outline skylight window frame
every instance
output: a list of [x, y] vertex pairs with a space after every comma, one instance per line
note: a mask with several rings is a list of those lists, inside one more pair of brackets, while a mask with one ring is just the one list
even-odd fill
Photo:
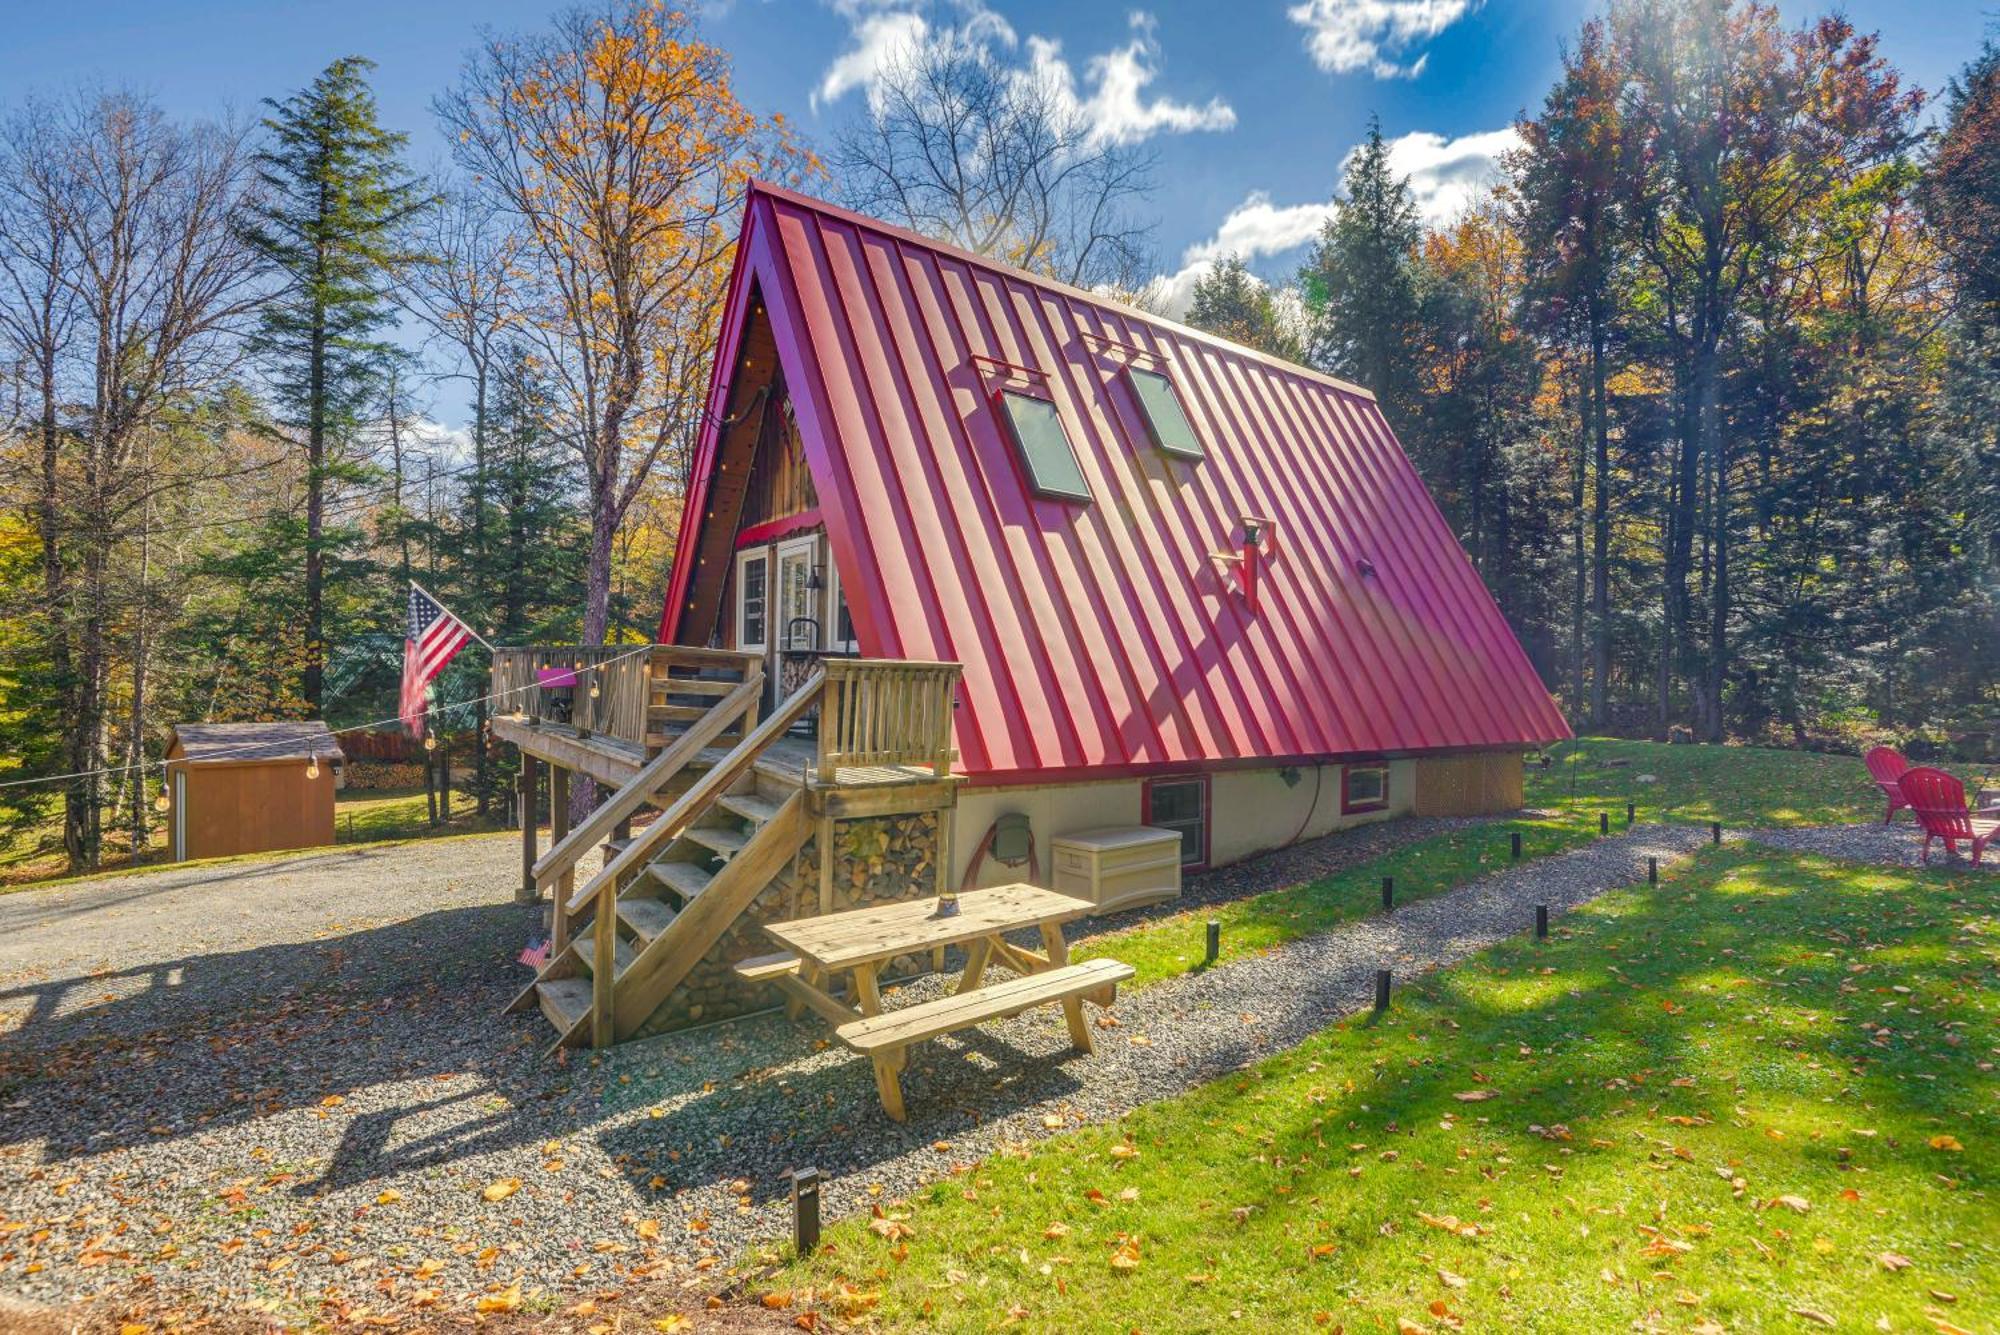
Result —
[[[1172, 375], [1163, 367], [1144, 367], [1129, 362], [1124, 368], [1130, 389], [1149, 439], [1155, 449], [1173, 458], [1188, 460], [1204, 460], [1207, 456], [1207, 447], [1201, 433], [1196, 427]], [[1141, 375], [1151, 376], [1161, 382], [1194, 443], [1192, 450], [1168, 444], [1150, 405], [1140, 386]]]
[[[1078, 452], [1060, 407], [1051, 396], [1033, 393], [1014, 386], [1002, 385], [991, 391], [991, 405], [1014, 449], [1015, 458], [1030, 492], [1040, 498], [1085, 505], [1094, 503]], [[1076, 477], [1076, 490], [1053, 484], [1041, 477], [1032, 461], [1030, 452], [1007, 402], [1012, 397], [1027, 403], [1045, 405], [1052, 413]]]

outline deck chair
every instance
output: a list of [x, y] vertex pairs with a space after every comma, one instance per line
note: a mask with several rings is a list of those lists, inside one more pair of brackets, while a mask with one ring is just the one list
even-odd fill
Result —
[[1901, 753], [1890, 747], [1880, 746], [1869, 751], [1864, 758], [1864, 763], [1873, 781], [1883, 790], [1888, 802], [1884, 823], [1890, 823], [1897, 811], [1911, 806], [1902, 791], [1899, 780], [1910, 768], [1910, 764]]
[[1968, 811], [1964, 786], [1956, 777], [1934, 768], [1914, 767], [1901, 774], [1899, 786], [1925, 835], [1923, 861], [1928, 865], [1931, 843], [1942, 839], [1948, 856], [1955, 853], [1957, 844], [1962, 841], [1971, 847], [1973, 865], [1978, 865], [1985, 847], [2000, 830], [2000, 820]]

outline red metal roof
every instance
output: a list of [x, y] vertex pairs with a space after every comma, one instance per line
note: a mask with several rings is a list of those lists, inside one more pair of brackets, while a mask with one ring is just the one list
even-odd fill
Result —
[[[1537, 745], [1569, 736], [1569, 727], [1367, 392], [1220, 339], [780, 189], [760, 185], [750, 194], [722, 342], [733, 349], [755, 286], [767, 310], [862, 654], [963, 662], [957, 740], [964, 772], [992, 782], [1048, 779], [1048, 770], [1142, 772], [1248, 760], [1303, 759]], [[1002, 382], [1053, 398], [1075, 447], [1093, 500], [1084, 505], [1033, 495], [989, 395]], [[1123, 366], [1129, 362], [1168, 373], [1207, 452], [1196, 461], [1153, 448]], [[1245, 515], [1275, 521], [1252, 613], [1232, 571], [1211, 556], [1240, 546]], [[678, 552], [692, 553], [719, 432], [708, 430], [699, 450]], [[692, 561], [677, 563], [660, 636], [672, 640]], [[709, 421], [721, 417], [732, 358], [720, 356]]]

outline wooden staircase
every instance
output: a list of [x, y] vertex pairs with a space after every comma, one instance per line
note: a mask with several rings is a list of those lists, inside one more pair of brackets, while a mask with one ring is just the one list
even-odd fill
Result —
[[[535, 864], [536, 884], [555, 886], [555, 930], [550, 961], [508, 1007], [512, 1013], [538, 1006], [557, 1030], [556, 1046], [605, 1046], [634, 1034], [814, 833], [803, 777], [785, 778], [756, 763], [818, 700], [824, 676], [816, 676], [763, 722], [750, 726], [764, 681], [754, 671], [693, 716], [674, 716], [672, 724], [686, 726], [633, 779]], [[576, 857], [602, 840], [609, 855], [602, 870], [579, 888], [570, 888]], [[612, 829], [648, 803], [664, 807], [658, 816], [629, 839], [610, 839]], [[680, 795], [661, 801], [659, 795], [685, 771], [697, 776]], [[584, 914], [591, 915], [586, 934], [570, 930]]]
[[[534, 981], [511, 1001], [510, 1013], [540, 1009], [556, 1030], [555, 1046], [606, 1046], [640, 1032], [812, 837], [820, 840], [818, 911], [830, 912], [835, 822], [919, 811], [937, 812], [940, 846], [930, 861], [941, 889], [949, 862], [946, 828], [954, 794], [951, 710], [958, 664], [830, 658], [767, 718], [758, 719], [765, 679], [757, 658], [725, 651], [658, 645], [651, 665], [608, 682], [578, 704], [578, 720], [630, 743], [643, 736], [647, 759], [573, 830], [557, 819], [555, 844], [529, 868], [533, 887], [553, 899], [551, 956]], [[507, 650], [506, 679], [530, 684], [542, 658], [576, 667], [575, 650]], [[821, 711], [815, 744], [803, 758], [796, 743], [777, 745], [815, 707]], [[608, 854], [601, 870], [577, 886], [578, 859], [600, 844]], [[512, 732], [523, 750], [555, 743], [519, 721]], [[626, 838], [633, 817], [650, 806], [659, 814]], [[521, 691], [534, 707], [536, 686]]]

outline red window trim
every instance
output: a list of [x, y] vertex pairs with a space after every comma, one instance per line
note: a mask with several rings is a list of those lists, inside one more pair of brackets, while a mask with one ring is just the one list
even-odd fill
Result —
[[820, 510], [815, 508], [792, 515], [746, 527], [738, 533], [734, 546], [739, 551], [745, 547], [769, 544], [803, 531], [821, 526], [822, 518]]
[[[1385, 810], [1389, 804], [1389, 766], [1386, 760], [1346, 764], [1342, 765], [1341, 788], [1341, 814], [1357, 814]], [[1372, 800], [1354, 801], [1350, 792], [1350, 776], [1356, 769], [1380, 771], [1383, 777], [1380, 796]]]
[[1201, 790], [1201, 842], [1203, 855], [1200, 861], [1181, 863], [1184, 871], [1198, 871], [1208, 868], [1212, 859], [1212, 789], [1209, 775], [1205, 773], [1149, 776], [1142, 783], [1142, 802], [1141, 823], [1151, 825], [1153, 788], [1156, 783], [1176, 784], [1197, 783]]

